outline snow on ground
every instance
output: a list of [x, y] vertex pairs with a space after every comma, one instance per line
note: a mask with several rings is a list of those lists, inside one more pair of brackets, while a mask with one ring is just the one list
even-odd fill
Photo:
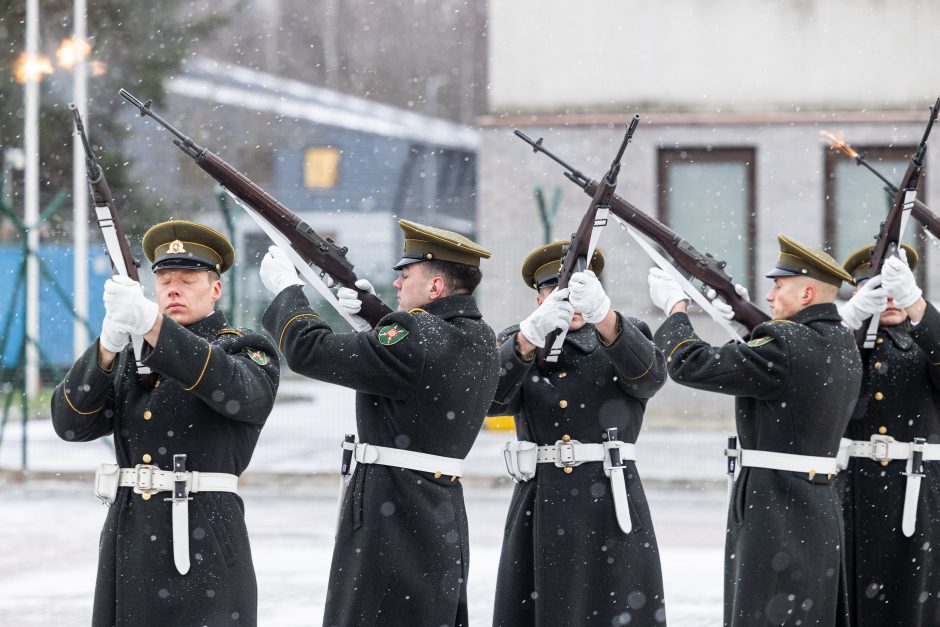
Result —
[[[259, 589], [259, 624], [281, 627], [319, 625], [322, 618], [335, 524], [339, 444], [344, 433], [355, 431], [352, 391], [306, 380], [286, 379], [242, 483]], [[91, 477], [97, 463], [114, 459], [108, 442], [66, 443], [54, 436], [45, 408], [37, 408], [38, 416], [28, 422], [27, 481], [0, 478], [0, 626], [82, 625], [90, 622], [99, 533], [106, 511], [93, 495]], [[726, 433], [690, 431], [673, 432], [644, 428], [638, 447], [638, 468], [645, 482], [662, 555], [669, 624], [684, 627], [720, 626], [725, 512], [722, 451]], [[496, 447], [513, 434], [483, 431], [468, 459], [469, 470], [464, 480], [471, 535], [470, 608], [471, 626], [490, 625], [502, 531], [512, 484], [502, 478], [504, 468]], [[0, 469], [21, 469], [23, 426], [17, 417], [0, 430]]]

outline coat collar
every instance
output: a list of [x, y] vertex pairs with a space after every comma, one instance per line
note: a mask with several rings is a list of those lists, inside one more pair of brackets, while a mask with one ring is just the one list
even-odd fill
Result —
[[227, 324], [226, 318], [223, 312], [219, 310], [214, 310], [211, 314], [189, 325], [184, 326], [186, 329], [203, 338], [211, 338], [218, 334], [222, 329], [226, 328]]
[[472, 295], [451, 295], [431, 302], [419, 308], [417, 308], [446, 320], [449, 320], [456, 317], [473, 318], [478, 319], [482, 317], [475, 300]]
[[565, 343], [570, 343], [584, 353], [592, 353], [599, 345], [597, 338], [597, 334], [594, 325], [587, 323], [576, 331], [566, 334]]
[[790, 321], [801, 324], [807, 324], [812, 322], [825, 321], [838, 323], [842, 321], [835, 303], [823, 303], [809, 306], [799, 311], [789, 318]]
[[907, 326], [904, 322], [900, 324], [888, 327], [883, 327], [882, 330], [886, 336], [890, 338], [895, 345], [900, 349], [906, 351], [911, 349], [914, 343], [913, 339], [905, 328]]

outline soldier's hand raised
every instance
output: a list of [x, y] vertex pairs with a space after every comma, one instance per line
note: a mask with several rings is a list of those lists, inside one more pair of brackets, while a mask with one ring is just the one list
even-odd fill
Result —
[[155, 326], [159, 313], [159, 308], [157, 304], [144, 296], [143, 287], [137, 282], [125, 276], [116, 275], [105, 282], [104, 299], [106, 314], [111, 320], [126, 331], [136, 335], [145, 335]]
[[304, 282], [300, 279], [294, 266], [284, 251], [277, 246], [270, 246], [261, 263], [259, 272], [262, 282], [267, 289], [275, 295], [279, 294], [283, 289], [295, 285], [304, 285]]
[[567, 329], [574, 314], [574, 307], [566, 299], [569, 295], [569, 288], [559, 290], [555, 290], [548, 296], [536, 310], [520, 323], [520, 332], [528, 342], [537, 347], [544, 347], [547, 335], [556, 330]]
[[892, 256], [885, 260], [882, 270], [883, 285], [888, 295], [892, 296], [896, 306], [902, 309], [907, 309], [920, 299], [922, 291], [917, 285], [914, 275], [907, 261], [906, 252], [903, 248], [899, 250], [900, 258]]
[[855, 330], [861, 327], [867, 319], [879, 314], [886, 309], [888, 292], [882, 285], [882, 275], [878, 275], [865, 282], [847, 302], [837, 308], [843, 320], [843, 324], [850, 329]]
[[648, 282], [650, 286], [650, 297], [654, 305], [663, 310], [666, 316], [670, 315], [673, 309], [679, 302], [684, 301], [688, 302], [689, 298], [675, 280], [660, 268], [654, 267], [650, 269], [648, 277]]
[[580, 312], [586, 322], [596, 324], [604, 320], [610, 309], [610, 300], [593, 271], [587, 270], [572, 274], [569, 281], [569, 300], [574, 309]]

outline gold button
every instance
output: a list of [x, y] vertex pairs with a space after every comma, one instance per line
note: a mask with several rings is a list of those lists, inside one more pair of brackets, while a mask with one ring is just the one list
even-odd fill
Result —
[[154, 385], [155, 388], [160, 386], [161, 381], [158, 379], [157, 379]]
[[451, 477], [451, 482], [455, 482], [459, 477], [455, 475]]
[[558, 378], [564, 378], [568, 375], [567, 374], [566, 372], [560, 372], [558, 376], [560, 377]]
[[153, 496], [152, 495], [151, 493], [145, 493], [147, 492], [143, 493], [142, 492], [141, 496], [143, 500], [151, 500], [149, 499]]
[[876, 392], [874, 396], [875, 400], [879, 401], [883, 400], [884, 396], [884, 394], [883, 393], [879, 391], [880, 392]]
[[816, 473], [814, 470], [810, 470], [808, 474], [810, 479], [812, 479], [815, 477]]
[[881, 362], [875, 362], [874, 367], [877, 370], [881, 368]]
[[890, 462], [891, 461], [887, 459], [883, 459], [882, 461], [881, 459], [881, 465], [884, 466], [888, 466]]
[[152, 413], [150, 410], [146, 410], [143, 415], [144, 420], [150, 420], [152, 417]]
[[573, 472], [573, 467], [569, 466], [567, 466], [563, 468], [563, 471], [567, 474], [569, 474]]
[[152, 458], [150, 454], [144, 454], [142, 457], [142, 461], [149, 464], [152, 460]]
[[435, 472], [434, 475], [435, 478], [440, 478], [442, 475], [442, 473], [440, 472]]
[[571, 439], [570, 435], [565, 434], [564, 436], [563, 434], [562, 441], [565, 442], [569, 442]]
[[565, 400], [561, 400], [559, 403], [559, 407], [564, 409], [565, 408], [568, 406], [568, 402]]
[[887, 428], [884, 426], [880, 426], [878, 430], [879, 434], [881, 434], [883, 435], [887, 433]]
[[880, 337], [876, 339], [876, 344], [882, 344], [884, 340], [884, 339]]
[[833, 474], [831, 473], [827, 473], [827, 479], [830, 480], [832, 479]]

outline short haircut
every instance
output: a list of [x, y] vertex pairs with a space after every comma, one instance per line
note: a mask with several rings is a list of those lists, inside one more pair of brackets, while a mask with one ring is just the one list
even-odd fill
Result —
[[482, 273], [478, 267], [465, 264], [439, 260], [420, 262], [428, 276], [441, 276], [449, 294], [472, 294], [482, 280]]

